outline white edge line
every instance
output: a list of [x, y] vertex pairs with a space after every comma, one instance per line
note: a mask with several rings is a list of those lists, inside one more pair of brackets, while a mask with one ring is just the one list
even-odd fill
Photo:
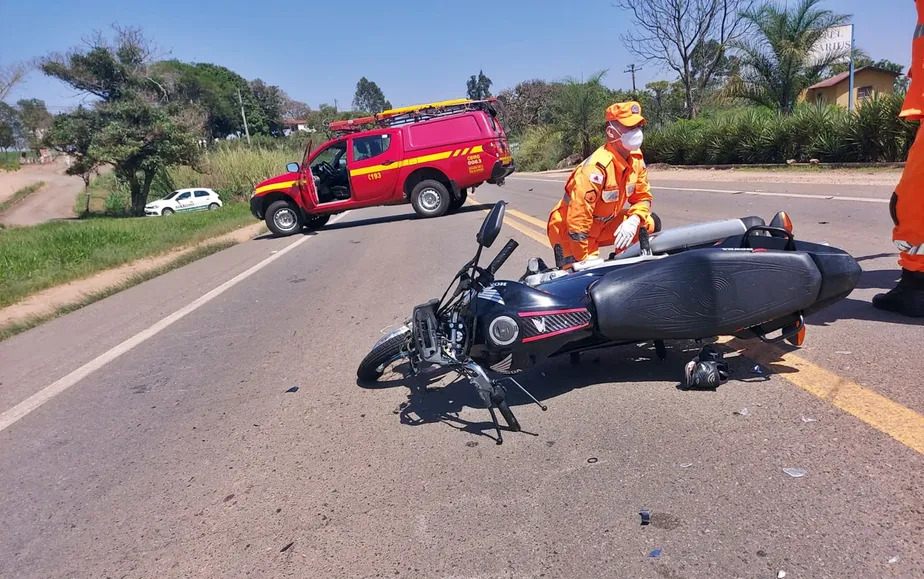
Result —
[[[672, 191], [684, 191], [713, 193], [740, 194], [759, 196], [788, 197], [825, 200], [842, 201], [849, 201], [875, 203], [889, 203], [890, 199], [885, 199], [862, 197], [789, 193], [750, 191], [727, 189], [722, 190], [718, 189], [690, 188], [655, 186], [651, 186], [653, 190]], [[514, 180], [559, 183], [565, 182], [558, 179], [532, 178], [519, 177], [508, 177], [508, 180], [515, 181]]]
[[[57, 395], [65, 391], [79, 382], [84, 378], [155, 335], [220, 295], [237, 284], [310, 239], [312, 236], [304, 236], [200, 297], [186, 306], [178, 310], [146, 329], [129, 338], [21, 402], [0, 415], [0, 433], [4, 430], [29, 414]], [[335, 223], [347, 215], [348, 211], [331, 219], [330, 223]]]

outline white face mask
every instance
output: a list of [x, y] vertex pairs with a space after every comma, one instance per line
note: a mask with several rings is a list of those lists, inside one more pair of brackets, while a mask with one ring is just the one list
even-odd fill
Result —
[[642, 131], [640, 128], [636, 128], [624, 133], [621, 137], [621, 142], [629, 151], [637, 149], [642, 145], [644, 136]]

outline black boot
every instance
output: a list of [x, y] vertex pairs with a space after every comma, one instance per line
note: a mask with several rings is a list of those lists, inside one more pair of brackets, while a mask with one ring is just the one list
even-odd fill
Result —
[[911, 317], [924, 317], [924, 272], [916, 272], [903, 269], [900, 281], [895, 287], [887, 293], [875, 295], [871, 304], [878, 309], [897, 313]]

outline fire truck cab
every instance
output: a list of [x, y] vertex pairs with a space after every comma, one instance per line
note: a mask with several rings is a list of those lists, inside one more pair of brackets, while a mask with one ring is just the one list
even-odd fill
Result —
[[484, 183], [501, 185], [515, 169], [505, 133], [497, 117], [496, 98], [481, 100], [462, 99], [388, 110], [369, 117], [329, 123], [335, 137], [313, 151], [310, 142], [301, 163], [289, 163], [287, 172], [257, 184], [249, 201], [255, 218], [264, 220], [275, 235], [291, 235], [305, 228], [316, 229], [324, 226], [332, 215], [350, 209], [410, 203], [420, 217], [437, 217], [462, 207], [469, 191]]

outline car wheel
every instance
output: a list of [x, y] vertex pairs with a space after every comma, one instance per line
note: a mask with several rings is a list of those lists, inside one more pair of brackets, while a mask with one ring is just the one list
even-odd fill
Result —
[[290, 202], [284, 200], [280, 200], [271, 204], [268, 208], [265, 215], [265, 221], [269, 229], [278, 236], [287, 236], [295, 233], [301, 230], [303, 226], [303, 221], [300, 211]]
[[168, 208], [164, 208], [162, 211], [162, 216], [167, 216], [173, 214], [174, 212], [172, 209]]
[[213, 202], [214, 203], [209, 204], [208, 209], [209, 211], [214, 210], [219, 208], [219, 206], [218, 204]]
[[313, 231], [322, 228], [330, 220], [331, 216], [330, 214], [325, 214], [323, 215], [310, 215], [305, 225], [308, 230]]
[[467, 199], [468, 195], [468, 189], [464, 189], [460, 191], [460, 196], [457, 201], [457, 199], [452, 199], [449, 206], [449, 211], [452, 212], [456, 211], [462, 207]]
[[438, 217], [443, 215], [448, 211], [451, 200], [451, 196], [446, 186], [438, 181], [428, 179], [420, 182], [413, 189], [411, 195], [411, 202], [414, 209], [417, 214], [422, 217]]

